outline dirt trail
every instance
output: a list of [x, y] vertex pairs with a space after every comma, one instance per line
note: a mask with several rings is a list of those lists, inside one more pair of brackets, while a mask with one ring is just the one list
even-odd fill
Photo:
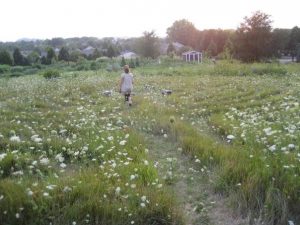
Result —
[[225, 199], [213, 192], [211, 183], [209, 177], [205, 171], [205, 168], [202, 168], [200, 163], [183, 154], [180, 148], [176, 142], [168, 138], [144, 133], [149, 149], [149, 156], [154, 161], [161, 176], [167, 180], [177, 199], [184, 216], [185, 216], [186, 225], [243, 225], [250, 224], [244, 219], [233, 215], [233, 212], [227, 204]]

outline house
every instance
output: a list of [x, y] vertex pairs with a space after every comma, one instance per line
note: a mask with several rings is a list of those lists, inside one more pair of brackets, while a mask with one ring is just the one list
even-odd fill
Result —
[[93, 54], [96, 49], [94, 47], [90, 46], [87, 47], [81, 51], [83, 55], [84, 54], [85, 56], [89, 56], [93, 55]]
[[47, 52], [43, 50], [42, 49], [40, 57], [42, 58], [43, 57], [47, 57]]
[[28, 55], [29, 55], [33, 52], [30, 50], [24, 50], [26, 51], [21, 51], [21, 54], [26, 57], [28, 57]]
[[[167, 54], [168, 46], [169, 48], [170, 43], [166, 41], [163, 41], [163, 43], [161, 43], [160, 48], [160, 53], [163, 54]], [[171, 42], [171, 43], [173, 46], [176, 52], [179, 52], [182, 47], [184, 47], [184, 45], [178, 42]]]
[[195, 51], [191, 50], [193, 51], [189, 51], [182, 53], [182, 59], [187, 62], [202, 62], [202, 58], [203, 56], [202, 52]]
[[124, 59], [138, 58], [137, 57], [139, 56], [135, 53], [130, 51], [125, 51], [121, 53], [119, 57], [124, 57]]
[[60, 49], [59, 48], [55, 48], [54, 51], [56, 56], [60, 55], [59, 54]]

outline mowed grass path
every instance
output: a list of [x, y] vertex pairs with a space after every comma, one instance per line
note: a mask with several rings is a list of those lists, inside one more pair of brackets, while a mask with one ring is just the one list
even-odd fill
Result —
[[[255, 76], [251, 77], [225, 76], [201, 76], [187, 77], [181, 76], [163, 77], [157, 76], [140, 78], [137, 92], [143, 96], [136, 97], [138, 109], [132, 112], [134, 118], [140, 117], [139, 126], [143, 125], [142, 130], [154, 134], [175, 139], [186, 153], [194, 159], [201, 161], [201, 166], [195, 170], [207, 171], [213, 182], [214, 190], [226, 196], [230, 196], [233, 206], [252, 223], [259, 223], [263, 221], [270, 224], [285, 224], [288, 220], [293, 221], [299, 220], [299, 167], [299, 133], [300, 118], [299, 107], [299, 76], [295, 75], [284, 76]], [[173, 89], [173, 94], [169, 96], [164, 96], [160, 94], [161, 89]]]
[[[198, 215], [202, 223], [216, 223], [212, 214], [215, 202], [209, 200], [204, 191], [195, 200], [181, 199], [178, 195], [189, 196], [188, 191], [170, 194], [169, 188], [175, 185], [194, 192], [203, 188], [194, 188], [191, 179], [200, 179], [205, 188], [211, 188], [210, 192], [218, 192], [230, 197], [232, 205], [242, 215], [256, 222], [265, 221], [271, 224], [283, 224], [290, 220], [297, 221], [299, 213], [299, 139], [299, 78], [295, 75], [242, 77], [230, 76], [142, 76], [136, 72], [134, 105], [131, 109], [126, 107], [121, 96], [114, 91], [112, 98], [101, 95], [104, 90], [116, 89], [119, 77], [88, 73], [74, 77], [70, 74], [64, 74], [62, 79], [47, 81], [37, 76], [19, 78], [1, 81], [0, 107], [1, 111], [1, 167], [0, 198], [1, 220], [14, 224], [50, 224], [69, 223], [84, 224], [179, 224], [183, 223], [176, 201], [191, 210], [191, 215]], [[170, 152], [161, 155], [167, 165], [165, 175], [161, 177], [157, 170], [155, 158], [159, 156], [159, 152], [168, 150], [176, 146], [174, 155]], [[193, 167], [178, 169], [178, 150], [186, 154], [193, 160]], [[174, 93], [168, 97], [161, 94], [161, 89], [171, 89]], [[155, 147], [155, 155], [148, 154]], [[189, 177], [181, 178], [182, 173]]]

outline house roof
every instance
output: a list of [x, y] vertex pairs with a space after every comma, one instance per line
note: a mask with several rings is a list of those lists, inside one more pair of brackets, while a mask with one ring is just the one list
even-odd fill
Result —
[[182, 55], [195, 54], [202, 54], [202, 52], [200, 52], [192, 50], [193, 51], [189, 51], [182, 53]]
[[88, 56], [93, 54], [95, 50], [95, 48], [91, 46], [89, 46], [87, 47], [81, 51], [82, 53]]
[[125, 51], [121, 53], [120, 56], [120, 57], [129, 58], [133, 58], [137, 57], [137, 54], [133, 52], [129, 51]]

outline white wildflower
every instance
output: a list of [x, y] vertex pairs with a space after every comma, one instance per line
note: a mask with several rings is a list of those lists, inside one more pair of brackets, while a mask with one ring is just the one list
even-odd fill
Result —
[[57, 161], [62, 163], [63, 161], [64, 163], [64, 156], [63, 158], [62, 153], [60, 153], [56, 155], [55, 158]]
[[10, 141], [15, 142], [20, 142], [21, 141], [19, 136], [13, 135], [15, 136], [10, 137]]
[[118, 186], [115, 191], [116, 194], [119, 195], [121, 190], [120, 186], [119, 188]]
[[269, 150], [273, 152], [274, 151], [276, 150], [276, 145], [273, 145], [269, 147]]
[[236, 138], [235, 137], [234, 135], [228, 135], [227, 138], [228, 140], [232, 140]]
[[107, 136], [107, 140], [111, 141], [115, 138], [113, 136], [109, 136], [108, 138]]
[[7, 155], [6, 153], [2, 153], [1, 155], [0, 153], [0, 161], [4, 159]]
[[39, 137], [39, 135], [33, 135], [32, 137], [31, 135], [31, 140], [37, 143], [42, 142], [42, 138]]
[[63, 192], [69, 192], [73, 190], [69, 187], [69, 186], [65, 186], [63, 190]]
[[28, 187], [27, 192], [28, 197], [29, 196], [32, 196], [33, 194], [33, 193]]
[[49, 163], [49, 159], [47, 158], [44, 158], [40, 159], [40, 164], [43, 165], [48, 165]]
[[126, 144], [126, 140], [123, 140], [118, 143], [121, 145], [125, 145]]
[[295, 149], [295, 145], [293, 144], [289, 144], [288, 147], [290, 149]]

